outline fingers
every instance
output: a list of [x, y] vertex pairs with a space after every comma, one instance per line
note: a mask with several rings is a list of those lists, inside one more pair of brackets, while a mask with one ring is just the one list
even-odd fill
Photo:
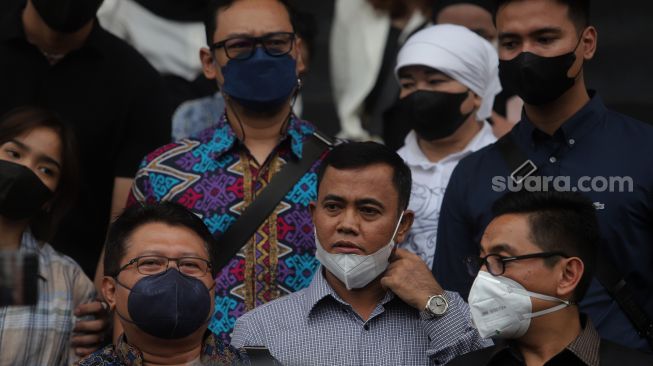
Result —
[[99, 333], [94, 334], [84, 334], [74, 335], [71, 339], [71, 344], [73, 347], [86, 348], [90, 348], [99, 346], [104, 340], [104, 335]]
[[94, 315], [100, 317], [108, 312], [108, 303], [99, 300], [79, 305], [75, 310], [74, 315], [79, 317], [89, 315]]
[[106, 318], [101, 318], [103, 319], [91, 320], [77, 321], [73, 330], [74, 332], [89, 333], [94, 333], [103, 332], [108, 327], [108, 322]]
[[99, 349], [99, 344], [98, 346], [90, 347], [76, 347], [75, 350], [75, 354], [81, 358], [85, 357], [91, 354]]

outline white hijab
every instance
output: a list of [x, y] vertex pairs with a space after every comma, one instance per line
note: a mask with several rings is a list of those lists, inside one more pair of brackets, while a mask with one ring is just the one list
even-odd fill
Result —
[[398, 54], [397, 65], [394, 71], [398, 78], [398, 73], [401, 68], [407, 66], [421, 65], [433, 68], [443, 73], [466, 86], [482, 98], [482, 104], [476, 114], [478, 120], [485, 120], [491, 116], [495, 96], [502, 90], [499, 78], [498, 66], [499, 62], [497, 52], [490, 43], [475, 33], [462, 26], [447, 24], [442, 24], [426, 28], [416, 33], [408, 39]]

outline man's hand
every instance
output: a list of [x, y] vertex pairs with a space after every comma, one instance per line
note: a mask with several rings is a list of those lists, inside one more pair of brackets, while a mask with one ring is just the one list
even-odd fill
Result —
[[73, 330], [74, 334], [70, 342], [75, 349], [76, 355], [83, 357], [92, 353], [98, 349], [104, 340], [109, 326], [109, 314], [107, 302], [96, 301], [79, 305], [74, 312], [76, 317], [93, 316], [95, 320], [78, 320]]
[[430, 296], [442, 294], [444, 292], [433, 276], [431, 270], [420, 257], [404, 249], [397, 248], [394, 252], [390, 259], [390, 263], [384, 275], [381, 279], [381, 285], [387, 290], [389, 290], [408, 304], [421, 311], [425, 309], [427, 301]]

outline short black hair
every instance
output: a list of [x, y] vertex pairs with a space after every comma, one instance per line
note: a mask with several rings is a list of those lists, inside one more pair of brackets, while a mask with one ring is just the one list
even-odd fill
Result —
[[[574, 292], [573, 299], [576, 303], [583, 298], [591, 282], [596, 266], [598, 247], [600, 243], [600, 233], [594, 205], [590, 200], [578, 193], [549, 191], [543, 192], [531, 192], [523, 190], [508, 193], [494, 203], [493, 210], [495, 217], [508, 214], [528, 214], [531, 240], [544, 251], [559, 251], [571, 256], [580, 258], [584, 264], [584, 272]], [[554, 256], [548, 263], [552, 265], [560, 258]]]
[[216, 243], [215, 239], [201, 219], [186, 208], [176, 203], [164, 201], [160, 203], [144, 205], [134, 205], [127, 208], [110, 227], [105, 244], [104, 261], [104, 271], [106, 276], [117, 276], [120, 267], [120, 263], [126, 252], [126, 245], [133, 232], [144, 225], [151, 223], [161, 223], [176, 227], [185, 227], [196, 233], [205, 243], [209, 256], [212, 274], [214, 278], [217, 272], [216, 263]]
[[[209, 0], [205, 16], [204, 23], [206, 35], [207, 45], [210, 46], [213, 44], [213, 36], [217, 28], [217, 14], [219, 10], [223, 10], [230, 7], [239, 0]], [[290, 20], [293, 30], [296, 30], [296, 13], [294, 8], [288, 0], [276, 0], [279, 2], [287, 9]]]
[[482, 8], [492, 15], [496, 12], [496, 4], [494, 0], [440, 0], [436, 1], [432, 8], [431, 20], [435, 24], [437, 24], [437, 17], [441, 11], [450, 6], [455, 5], [467, 4], [468, 5], [475, 5]]
[[401, 157], [393, 150], [381, 144], [374, 142], [348, 142], [336, 146], [328, 155], [322, 163], [318, 171], [318, 189], [326, 170], [329, 166], [340, 170], [355, 169], [365, 167], [376, 164], [385, 164], [389, 166], [393, 169], [393, 176], [392, 180], [399, 197], [398, 207], [402, 210], [407, 209], [410, 197], [412, 181], [410, 170]]
[[[579, 31], [589, 26], [590, 24], [590, 0], [554, 0], [559, 3], [567, 6], [569, 19], [573, 22]], [[512, 2], [519, 1], [528, 1], [526, 0], [497, 0], [496, 11], [494, 18], [496, 23], [496, 14], [500, 11], [502, 7]]]

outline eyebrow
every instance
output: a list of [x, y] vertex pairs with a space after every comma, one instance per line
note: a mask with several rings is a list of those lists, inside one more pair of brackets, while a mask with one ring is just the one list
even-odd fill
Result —
[[[47, 155], [43, 154], [38, 154], [37, 157], [39, 161], [41, 161], [55, 165], [59, 169], [61, 169], [61, 163]], [[27, 145], [17, 140], [13, 139], [12, 139], [8, 141], [13, 143], [22, 149], [26, 151], [31, 152], [31, 148]]]
[[[146, 250], [138, 255], [138, 257], [145, 256], [161, 256], [168, 257], [161, 252], [162, 251], [152, 250]], [[200, 253], [194, 252], [182, 252], [177, 258], [191, 257], [200, 258], [204, 259]]]
[[[529, 37], [536, 37], [545, 34], [549, 33], [562, 34], [562, 29], [558, 27], [543, 27], [545, 28], [540, 28], [533, 31], [528, 34]], [[513, 32], [499, 32], [499, 39], [510, 38], [520, 38], [520, 34]]]
[[491, 246], [487, 252], [487, 254], [496, 254], [502, 252], [508, 253], [509, 255], [514, 256], [515, 251], [513, 247], [510, 244], [506, 243], [498, 243], [500, 244], [495, 244]]
[[259, 36], [255, 36], [250, 33], [245, 33], [241, 32], [237, 33], [230, 33], [223, 39], [226, 40], [234, 38], [258, 38], [267, 36], [272, 34], [283, 33], [295, 33], [291, 30], [289, 31], [287, 30], [279, 30], [275, 31], [267, 32]]

